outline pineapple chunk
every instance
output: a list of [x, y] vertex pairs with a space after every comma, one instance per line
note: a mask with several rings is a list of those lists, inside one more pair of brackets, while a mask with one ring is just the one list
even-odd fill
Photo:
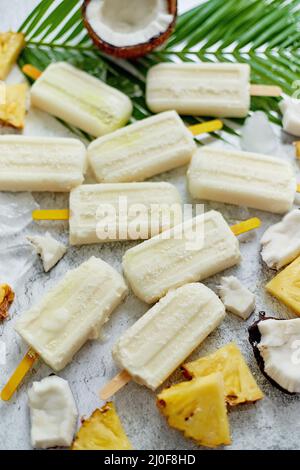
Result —
[[14, 299], [15, 295], [12, 289], [9, 285], [5, 284], [1, 284], [3, 285], [0, 285], [0, 320], [5, 320], [8, 316], [8, 310]]
[[25, 38], [23, 33], [5, 32], [7, 33], [0, 33], [0, 80], [4, 80], [6, 78], [17, 59], [21, 51], [25, 45]]
[[13, 127], [17, 129], [23, 129], [24, 125], [26, 110], [26, 100], [27, 86], [24, 82], [24, 84], [6, 85], [5, 101], [2, 105], [0, 102], [0, 124], [3, 126], [8, 126]]
[[171, 427], [183, 431], [185, 436], [196, 440], [199, 445], [210, 447], [215, 447], [223, 444], [227, 445], [231, 443], [229, 425], [225, 400], [224, 397], [224, 385], [223, 378], [221, 373], [215, 373], [205, 377], [197, 378], [187, 382], [180, 383], [165, 389], [159, 394], [157, 404], [162, 413], [167, 417], [168, 422]]
[[129, 450], [133, 448], [126, 435], [116, 411], [113, 403], [109, 402], [100, 409], [96, 409], [93, 413], [90, 418], [84, 421], [78, 433], [72, 446], [71, 450]]
[[244, 359], [239, 349], [235, 343], [229, 343], [215, 352], [207, 356], [183, 365], [184, 373], [187, 378], [196, 377], [201, 377], [216, 372], [221, 372], [224, 380], [226, 400], [232, 407], [241, 403], [254, 402], [264, 397]]
[[266, 290], [272, 295], [292, 310], [296, 315], [300, 316], [300, 285], [299, 281], [300, 277], [300, 256], [290, 264], [272, 279], [266, 286]]

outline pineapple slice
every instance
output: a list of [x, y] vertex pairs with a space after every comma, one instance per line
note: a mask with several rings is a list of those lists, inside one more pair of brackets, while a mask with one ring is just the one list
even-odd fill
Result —
[[89, 419], [83, 421], [82, 425], [73, 443], [71, 450], [129, 450], [133, 448], [126, 435], [116, 411], [113, 403], [109, 402], [100, 409], [95, 410]]
[[1, 284], [0, 287], [0, 320], [5, 320], [8, 316], [8, 310], [14, 299], [15, 295], [12, 289], [9, 285], [5, 284]]
[[229, 343], [215, 352], [207, 356], [183, 365], [184, 375], [189, 378], [194, 377], [201, 377], [216, 372], [221, 372], [224, 380], [226, 400], [232, 407], [241, 403], [254, 402], [264, 397], [244, 359], [239, 349], [235, 343]]
[[23, 33], [5, 32], [7, 33], [0, 33], [0, 80], [4, 80], [6, 78], [17, 59], [21, 51], [25, 45], [25, 38]]
[[221, 373], [215, 373], [205, 377], [197, 378], [187, 382], [180, 383], [165, 389], [159, 394], [157, 404], [162, 413], [166, 416], [170, 426], [176, 429], [183, 431], [185, 436], [196, 440], [199, 445], [210, 447], [215, 447], [223, 444], [227, 445], [231, 443], [230, 433], [226, 405], [224, 397], [224, 385], [223, 378]]
[[17, 129], [23, 129], [24, 125], [26, 110], [26, 102], [27, 86], [24, 82], [24, 84], [7, 85], [5, 88], [6, 90], [4, 104], [0, 103], [0, 125], [13, 127]]
[[300, 256], [290, 264], [281, 271], [272, 279], [267, 283], [265, 287], [268, 292], [289, 308], [298, 316], [300, 316], [300, 285], [299, 281], [300, 277]]

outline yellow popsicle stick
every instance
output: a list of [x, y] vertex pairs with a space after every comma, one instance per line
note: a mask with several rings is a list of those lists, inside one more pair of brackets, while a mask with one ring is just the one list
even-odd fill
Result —
[[220, 130], [223, 128], [223, 122], [220, 120], [215, 119], [217, 120], [213, 120], [205, 122], [190, 126], [188, 128], [194, 136], [201, 135], [199, 134], [207, 133], [215, 131]]
[[299, 193], [300, 193], [300, 184], [297, 184], [297, 187], [296, 192]]
[[38, 354], [34, 350], [30, 348], [22, 360], [1, 392], [1, 399], [4, 401], [9, 401], [12, 396], [37, 359], [39, 358]]
[[236, 236], [260, 227], [261, 225], [261, 220], [255, 217], [242, 222], [241, 222], [230, 227], [232, 231]]
[[68, 220], [70, 214], [68, 209], [62, 209], [60, 210], [34, 210], [32, 213], [32, 218], [37, 221], [40, 220]]
[[294, 143], [296, 151], [296, 156], [299, 160], [300, 158], [300, 141], [298, 141], [294, 142]]
[[37, 80], [42, 74], [42, 72], [35, 67], [30, 64], [27, 64], [22, 67], [22, 69], [23, 73], [33, 80]]

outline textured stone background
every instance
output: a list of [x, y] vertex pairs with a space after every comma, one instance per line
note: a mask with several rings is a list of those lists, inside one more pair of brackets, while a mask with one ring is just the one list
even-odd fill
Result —
[[[264, 224], [260, 231], [241, 237], [242, 265], [230, 270], [225, 274], [236, 274], [257, 296], [257, 311], [247, 323], [229, 314], [218, 330], [209, 337], [193, 357], [212, 351], [231, 340], [235, 340], [241, 348], [259, 384], [265, 393], [265, 399], [255, 405], [249, 405], [238, 407], [229, 413], [233, 440], [232, 449], [299, 449], [300, 422], [298, 418], [299, 410], [299, 397], [285, 395], [271, 386], [259, 372], [247, 339], [247, 328], [261, 309], [278, 316], [285, 316], [288, 312], [264, 292], [264, 284], [274, 274], [261, 264], [259, 253], [259, 240], [262, 232], [272, 223], [278, 221], [280, 217], [257, 211], [220, 204], [206, 204], [206, 210], [213, 208], [220, 209], [230, 224], [249, 216], [260, 216]], [[27, 349], [26, 344], [14, 333], [13, 326], [16, 318], [30, 306], [39, 300], [43, 293], [59, 280], [69, 268], [77, 266], [91, 255], [100, 256], [121, 272], [121, 258], [126, 249], [134, 244], [118, 243], [69, 249], [62, 261], [48, 274], [44, 273], [40, 262], [26, 245], [24, 239], [26, 234], [42, 233], [46, 230], [67, 244], [68, 234], [67, 224], [57, 223], [38, 225], [32, 223], [14, 235], [4, 234], [2, 224], [8, 221], [2, 211], [3, 201], [0, 196], [0, 279], [5, 281], [10, 276], [16, 291], [16, 300], [11, 311], [11, 319], [0, 326], [0, 340], [5, 341], [7, 348], [6, 365], [0, 365], [0, 386], [1, 388]], [[106, 327], [102, 340], [88, 343], [76, 356], [74, 360], [60, 375], [69, 381], [77, 403], [80, 416], [89, 416], [95, 408], [102, 405], [98, 397], [98, 391], [117, 371], [111, 357], [111, 348], [117, 338], [147, 310], [147, 306], [130, 294], [124, 304], [115, 312]], [[180, 433], [169, 428], [155, 407], [155, 394], [132, 382], [115, 397], [116, 407], [135, 449], [195, 449], [193, 442], [184, 439]], [[40, 363], [34, 369], [10, 403], [0, 403], [0, 449], [30, 449], [29, 426], [29, 416], [27, 404], [27, 390], [33, 380], [38, 380], [50, 374], [51, 370], [45, 365]], [[17, 27], [38, 1], [34, 0], [0, 0], [0, 30]], [[65, 129], [53, 119], [43, 113], [30, 111], [25, 132], [29, 135], [68, 135]], [[154, 181], [170, 181], [178, 187], [185, 201], [190, 201], [185, 186], [185, 167], [156, 177]], [[35, 193], [34, 198], [42, 208], [65, 207], [67, 203], [67, 196]], [[277, 129], [278, 138], [281, 142], [277, 156], [288, 159], [295, 165], [294, 152], [288, 138]], [[199, 1], [180, 0], [181, 11], [200, 2]], [[205, 284], [216, 290], [220, 276], [215, 276]], [[24, 203], [24, 195], [20, 194], [14, 200], [20, 209]], [[26, 262], [30, 268], [26, 274], [15, 280], [21, 269], [26, 270]], [[14, 81], [21, 78], [15, 70], [10, 80]], [[172, 375], [172, 381], [180, 380], [180, 373]], [[231, 139], [231, 144], [238, 149], [238, 141]], [[31, 207], [32, 202], [26, 196], [25, 203]], [[6, 210], [12, 210], [11, 204]]]

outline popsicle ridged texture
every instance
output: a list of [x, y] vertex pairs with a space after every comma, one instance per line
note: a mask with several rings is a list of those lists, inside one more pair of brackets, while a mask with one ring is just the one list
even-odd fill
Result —
[[13, 192], [22, 191], [37, 191], [68, 192], [73, 188], [81, 184], [84, 179], [84, 174], [86, 167], [86, 148], [79, 140], [70, 138], [35, 137], [19, 136], [11, 136], [0, 136], [0, 191], [9, 191]]
[[[182, 212], [181, 205], [181, 200], [178, 190], [171, 184], [162, 182], [154, 183], [127, 183], [82, 185], [72, 191], [70, 195], [70, 244], [75, 245], [134, 239], [147, 238], [151, 237], [151, 227], [155, 235], [175, 225]], [[126, 215], [122, 214], [122, 201], [126, 203]], [[142, 204], [145, 211], [135, 212], [134, 206], [137, 210]], [[96, 229], [103, 223], [103, 233]]]
[[31, 101], [32, 105], [55, 116], [80, 129], [96, 137], [109, 133], [125, 125], [131, 117], [132, 109], [132, 104], [130, 99], [126, 95], [114, 88], [109, 86], [100, 80], [64, 62], [57, 62], [49, 65], [34, 84], [31, 89]]
[[170, 111], [142, 120], [104, 137], [97, 139], [88, 146], [88, 159], [97, 181], [106, 183], [117, 182], [123, 182], [142, 181], [155, 175], [189, 163], [193, 154], [197, 150], [191, 133], [186, 127], [176, 112]]
[[246, 206], [275, 213], [284, 213], [289, 211], [292, 207], [296, 192], [296, 180], [292, 166], [288, 162], [281, 159], [260, 154], [228, 150], [211, 147], [204, 147], [195, 153], [188, 171], [188, 184], [190, 193], [194, 198]]
[[58, 285], [49, 291], [38, 304], [22, 315], [16, 324], [15, 329], [21, 336], [40, 356], [53, 370], [59, 371], [65, 367], [87, 340], [97, 338], [102, 326], [108, 319], [112, 311], [120, 304], [127, 292], [127, 288], [122, 276], [115, 271], [112, 267], [100, 259], [92, 257], [77, 268], [68, 272]]
[[250, 68], [248, 64], [198, 63], [184, 63], [180, 64], [170, 63], [162, 63], [151, 68], [148, 73], [146, 99], [148, 106], [153, 112], [160, 112], [170, 110], [175, 110], [180, 114], [187, 115], [229, 117], [247, 117], [250, 105], [250, 86], [249, 82]]
[[213, 291], [199, 283], [190, 283], [170, 292], [137, 321], [132, 327], [123, 334], [115, 346], [113, 352], [114, 358], [120, 367], [124, 368], [138, 382], [154, 390], [162, 383], [221, 322], [225, 316], [225, 307]]
[[209, 211], [179, 225], [128, 250], [123, 257], [123, 269], [132, 289], [137, 297], [148, 303], [153, 303], [166, 294], [168, 290], [181, 286], [186, 283], [200, 281], [237, 264], [240, 260], [239, 243], [221, 214], [216, 211]]

